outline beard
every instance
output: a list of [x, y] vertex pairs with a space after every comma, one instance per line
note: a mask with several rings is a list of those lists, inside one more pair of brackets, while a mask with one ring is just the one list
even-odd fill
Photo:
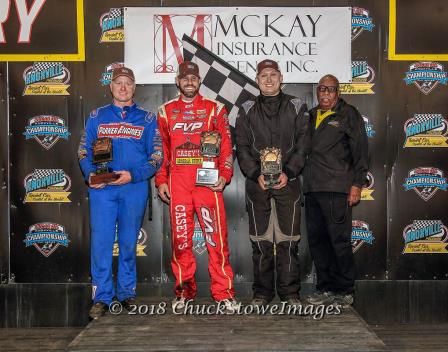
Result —
[[184, 88], [191, 87], [195, 88], [192, 86], [187, 86], [183, 88], [178, 87], [181, 93], [187, 98], [191, 98], [195, 97], [198, 93], [199, 91], [199, 87], [201, 86], [198, 86], [198, 88], [194, 90], [190, 90], [186, 91]]

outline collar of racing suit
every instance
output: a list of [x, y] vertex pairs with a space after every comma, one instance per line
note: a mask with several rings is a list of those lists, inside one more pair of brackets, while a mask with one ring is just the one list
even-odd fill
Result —
[[128, 113], [130, 113], [136, 110], [137, 108], [137, 104], [135, 103], [129, 106], [120, 107], [112, 103], [111, 106], [112, 109], [115, 114], [120, 117], [124, 119]]

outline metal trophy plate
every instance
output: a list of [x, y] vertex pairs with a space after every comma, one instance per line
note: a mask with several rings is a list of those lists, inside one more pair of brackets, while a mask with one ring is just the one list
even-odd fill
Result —
[[109, 167], [108, 168], [108, 163], [113, 160], [113, 153], [112, 142], [111, 138], [104, 137], [98, 139], [94, 141], [92, 148], [93, 148], [93, 162], [97, 167], [95, 174], [90, 177], [90, 184], [96, 185], [94, 184], [109, 183], [114, 181], [120, 177], [119, 175], [111, 171]]
[[200, 154], [203, 156], [204, 160], [202, 164], [202, 167], [197, 169], [196, 178], [196, 184], [203, 186], [211, 186], [215, 185], [219, 178], [219, 171], [215, 167], [215, 163], [212, 159], [219, 156], [220, 152], [221, 135], [215, 131], [206, 131], [201, 133], [200, 146]]
[[260, 151], [261, 172], [264, 176], [265, 184], [266, 188], [271, 188], [279, 183], [279, 177], [282, 172], [281, 151], [279, 148], [273, 147], [269, 147]]

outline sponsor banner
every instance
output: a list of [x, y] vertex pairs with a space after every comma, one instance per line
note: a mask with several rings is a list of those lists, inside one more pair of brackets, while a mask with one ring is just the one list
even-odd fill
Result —
[[68, 247], [69, 242], [68, 237], [63, 226], [56, 223], [45, 222], [43, 223], [37, 223], [30, 226], [28, 232], [25, 236], [24, 242], [26, 247], [33, 246], [43, 255], [48, 258], [60, 245]]
[[105, 71], [102, 74], [100, 80], [100, 82], [102, 86], [106, 86], [110, 84], [112, 79], [113, 70], [116, 68], [119, 68], [124, 66], [124, 63], [120, 62], [115, 62], [105, 67]]
[[66, 203], [71, 201], [68, 197], [70, 194], [69, 190], [71, 189], [71, 180], [68, 175], [65, 174], [64, 170], [60, 169], [35, 169], [34, 172], [26, 176], [24, 180], [24, 185], [26, 193], [24, 203], [41, 202], [48, 202], [52, 203], [57, 202]]
[[123, 8], [111, 8], [108, 12], [104, 13], [100, 18], [99, 22], [101, 29], [101, 34], [100, 43], [120, 42], [124, 42], [124, 21]]
[[409, 66], [409, 71], [405, 75], [404, 81], [405, 81], [407, 86], [408, 85], [414, 84], [423, 94], [427, 95], [431, 93], [439, 84], [447, 85], [448, 79], [448, 72], [444, 71], [444, 66], [436, 62], [424, 62], [415, 62]]
[[193, 250], [199, 255], [201, 255], [207, 251], [206, 243], [204, 237], [200, 224], [195, 216], [195, 223], [193, 236], [192, 241], [193, 239]]
[[352, 226], [351, 241], [353, 254], [357, 251], [365, 244], [372, 245], [375, 238], [372, 232], [368, 223], [360, 220], [352, 220]]
[[417, 168], [410, 170], [404, 184], [403, 185], [406, 191], [410, 190], [414, 190], [420, 198], [426, 201], [430, 200], [435, 194], [439, 190], [447, 191], [447, 181], [442, 170], [434, 167], [417, 167]]
[[60, 62], [36, 62], [31, 66], [27, 67], [23, 73], [23, 77], [25, 84], [23, 95], [25, 96], [30, 95], [70, 95], [68, 91], [70, 78], [70, 71]]
[[[146, 247], [147, 247], [146, 243], [148, 239], [148, 236], [146, 232], [143, 228], [141, 228], [138, 235], [136, 247], [136, 256], [148, 256], [145, 252]], [[113, 250], [113, 256], [117, 256], [119, 255], [118, 234], [118, 225], [116, 228], [116, 235]]]
[[429, 254], [448, 253], [447, 246], [448, 248], [448, 228], [443, 224], [441, 220], [414, 220], [413, 223], [406, 226], [403, 231], [403, 235], [405, 246], [402, 254], [418, 253], [419, 254]]
[[367, 176], [367, 185], [362, 188], [361, 195], [361, 200], [374, 200], [373, 196], [374, 188], [373, 189], [374, 183], [374, 178], [372, 173], [368, 171]]
[[[329, 72], [335, 75], [343, 82], [351, 82], [351, 25], [352, 19], [350, 7], [289, 7], [287, 12], [281, 7], [223, 7], [159, 8], [155, 7], [141, 8], [125, 8], [125, 61], [127, 66], [133, 69], [138, 84], [173, 84], [179, 63], [182, 62], [182, 38], [184, 34], [190, 37], [249, 77], [255, 77], [257, 63], [267, 58], [278, 61], [282, 71], [285, 83], [316, 83], [325, 74]], [[202, 76], [207, 73], [202, 71], [206, 65], [199, 64]]]
[[28, 125], [25, 127], [25, 131], [23, 134], [26, 138], [26, 140], [33, 138], [45, 149], [48, 150], [55, 145], [57, 141], [61, 138], [67, 140], [70, 134], [66, 125], [65, 120], [60, 117], [51, 115], [41, 115], [30, 118], [28, 121]]
[[346, 83], [340, 84], [340, 90], [341, 94], [376, 94], [372, 89], [374, 84], [373, 82], [375, 78], [375, 73], [372, 67], [368, 66], [367, 61], [352, 61], [352, 83]]
[[362, 117], [364, 121], [366, 132], [368, 138], [372, 138], [374, 137], [376, 132], [374, 129], [373, 123], [370, 122], [369, 117], [362, 115]]
[[404, 148], [416, 147], [421, 148], [430, 147], [428, 148], [441, 147], [448, 147], [448, 121], [440, 114], [415, 114], [412, 118], [407, 120], [404, 125], [405, 139]]
[[358, 7], [352, 7], [351, 31], [351, 39], [352, 41], [359, 37], [364, 30], [371, 32], [375, 26], [371, 17], [368, 10]]

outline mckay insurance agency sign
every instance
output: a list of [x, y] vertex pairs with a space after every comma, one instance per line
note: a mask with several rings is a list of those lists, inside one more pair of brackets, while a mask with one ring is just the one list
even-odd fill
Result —
[[279, 61], [285, 83], [316, 83], [324, 74], [331, 73], [338, 77], [341, 82], [351, 82], [351, 7], [238, 7], [229, 7], [213, 8], [208, 7], [182, 8], [138, 8], [124, 8], [125, 34], [125, 63], [134, 70], [138, 84], [173, 84], [178, 65], [182, 60], [182, 35], [186, 34], [251, 78], [255, 78], [256, 64], [267, 58]]

